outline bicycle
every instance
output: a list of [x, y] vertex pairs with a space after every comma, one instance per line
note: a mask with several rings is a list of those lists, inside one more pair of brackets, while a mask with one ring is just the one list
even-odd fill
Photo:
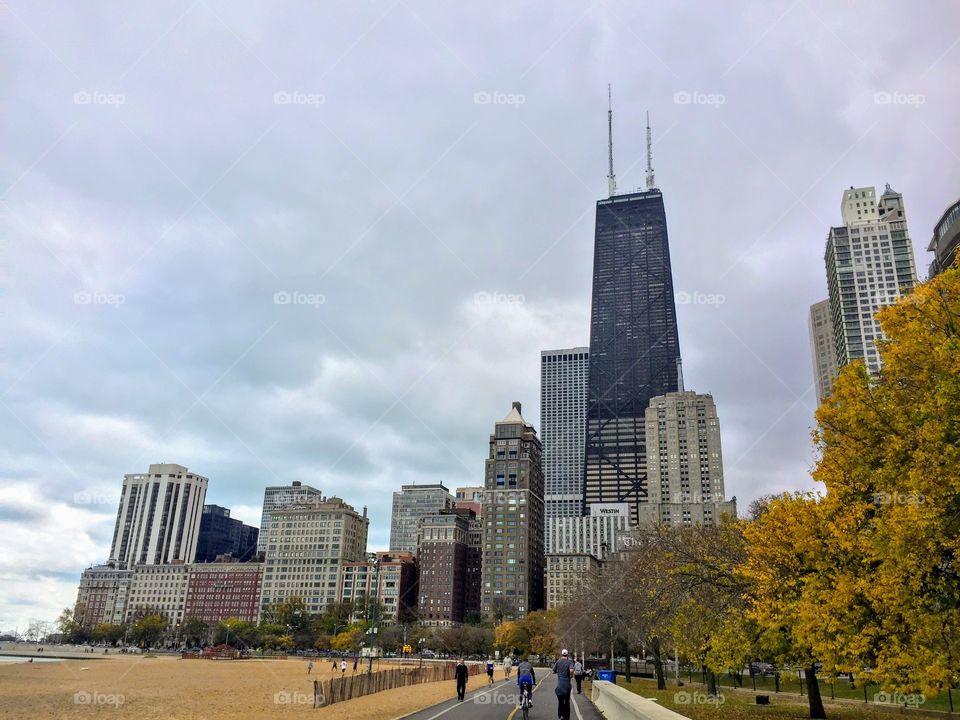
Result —
[[532, 689], [529, 685], [525, 684], [521, 689], [521, 708], [523, 720], [528, 720], [529, 709], [530, 709], [532, 702], [531, 693], [532, 695]]

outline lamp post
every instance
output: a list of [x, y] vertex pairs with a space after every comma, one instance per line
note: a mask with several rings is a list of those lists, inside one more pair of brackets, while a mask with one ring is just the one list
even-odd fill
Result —
[[378, 556], [375, 561], [374, 566], [373, 593], [372, 591], [371, 612], [370, 641], [370, 651], [368, 661], [368, 675], [372, 674], [373, 657], [376, 646], [376, 637], [378, 628], [377, 623], [377, 604], [380, 592], [379, 583], [379, 577], [381, 562], [381, 558]]

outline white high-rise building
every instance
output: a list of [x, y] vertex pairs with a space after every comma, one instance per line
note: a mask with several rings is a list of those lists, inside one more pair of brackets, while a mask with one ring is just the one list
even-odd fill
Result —
[[[580, 517], [584, 512], [583, 470], [589, 351], [586, 347], [541, 351], [541, 391], [540, 418], [541, 438], [544, 450], [545, 499], [545, 516], [548, 520], [557, 517]], [[547, 522], [548, 536], [551, 525]]]
[[151, 464], [146, 474], [125, 474], [111, 547], [110, 562], [119, 569], [132, 569], [134, 565], [152, 565], [192, 562], [195, 555], [202, 513], [208, 482], [207, 478], [188, 471], [186, 467], [175, 464]]
[[322, 500], [322, 491], [295, 480], [290, 486], [269, 486], [265, 488], [260, 529], [257, 544], [258, 553], [266, 551], [271, 515], [274, 510], [313, 500], [318, 502]]
[[587, 505], [588, 515], [580, 517], [554, 517], [546, 520], [548, 544], [547, 555], [589, 554], [604, 561], [612, 553], [622, 550], [621, 541], [630, 529], [630, 505], [626, 503], [592, 503]]
[[838, 367], [862, 359], [870, 373], [878, 373], [881, 361], [875, 342], [884, 338], [875, 316], [880, 308], [895, 303], [900, 296], [910, 293], [917, 281], [913, 250], [908, 231], [902, 195], [892, 190], [888, 183], [885, 192], [877, 199], [874, 187], [851, 188], [844, 191], [841, 205], [842, 225], [830, 228], [825, 251], [825, 260], [831, 313]]
[[829, 299], [813, 304], [810, 308], [808, 327], [810, 339], [812, 360], [818, 404], [822, 404], [825, 399], [831, 394], [833, 384], [839, 372], [836, 354], [836, 344], [834, 338]]

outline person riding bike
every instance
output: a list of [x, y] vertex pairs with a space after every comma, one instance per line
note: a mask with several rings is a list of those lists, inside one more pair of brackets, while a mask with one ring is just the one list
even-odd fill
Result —
[[536, 681], [534, 669], [527, 658], [519, 663], [517, 667], [517, 680], [521, 695], [526, 694], [528, 702], [528, 707], [532, 707], [532, 692]]

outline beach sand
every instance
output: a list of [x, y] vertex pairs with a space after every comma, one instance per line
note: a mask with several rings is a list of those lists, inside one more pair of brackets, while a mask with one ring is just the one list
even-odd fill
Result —
[[[284, 717], [322, 718], [326, 720], [391, 720], [456, 696], [453, 680], [399, 688], [313, 710], [313, 677], [331, 677], [330, 661], [315, 660], [313, 675], [308, 677], [304, 659], [223, 661], [184, 660], [174, 657], [113, 656], [109, 658], [69, 660], [57, 663], [0, 663], [0, 719], [71, 718], [109, 718], [119, 720], [213, 720]], [[471, 676], [468, 690], [485, 686], [486, 676]]]

